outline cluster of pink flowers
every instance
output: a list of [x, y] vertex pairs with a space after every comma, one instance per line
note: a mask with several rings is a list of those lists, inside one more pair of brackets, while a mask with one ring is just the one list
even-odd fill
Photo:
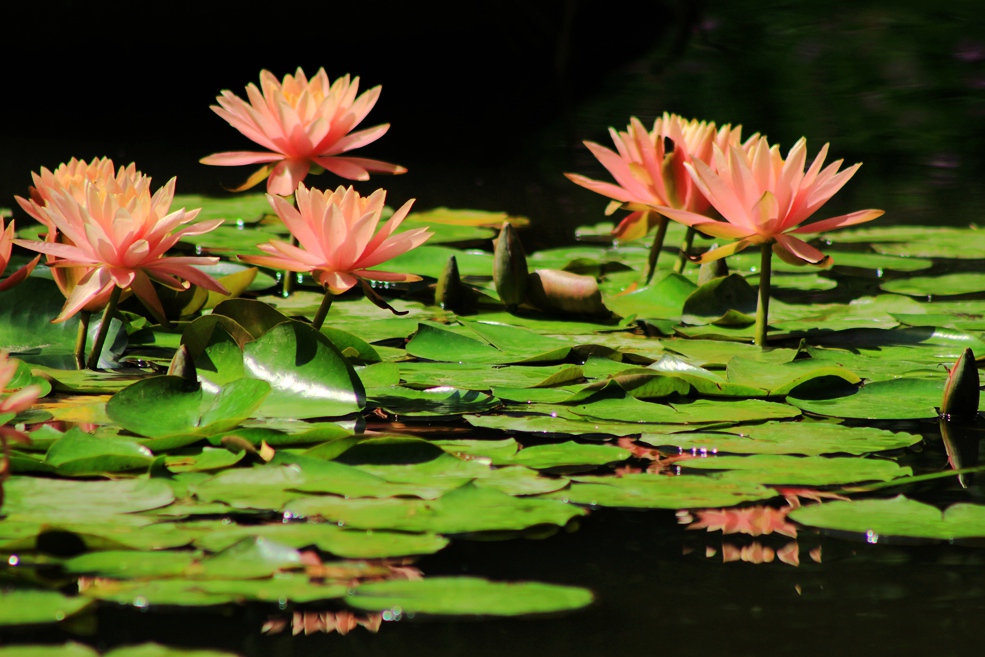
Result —
[[[831, 259], [793, 234], [815, 234], [868, 221], [883, 215], [883, 210], [863, 210], [802, 225], [848, 181], [861, 165], [856, 164], [840, 172], [841, 159], [822, 168], [829, 148], [826, 143], [805, 172], [807, 146], [802, 137], [783, 158], [779, 148], [757, 133], [742, 142], [741, 127], [724, 126], [716, 130], [714, 122], [700, 122], [665, 113], [649, 131], [634, 117], [625, 133], [610, 130], [617, 152], [591, 142], [585, 143], [617, 182], [596, 181], [577, 174], [567, 174], [575, 183], [613, 199], [608, 214], [620, 208], [632, 211], [613, 231], [618, 239], [634, 239], [647, 233], [646, 214], [654, 213], [690, 226], [709, 236], [737, 241], [702, 255], [697, 262], [712, 261], [740, 251], [751, 245], [769, 244], [781, 259], [796, 264], [824, 265]], [[664, 144], [673, 144], [669, 153]]]

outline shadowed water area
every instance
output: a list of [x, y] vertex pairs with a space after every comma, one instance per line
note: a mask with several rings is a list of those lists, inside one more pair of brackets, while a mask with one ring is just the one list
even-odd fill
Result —
[[[390, 122], [390, 132], [357, 154], [403, 164], [410, 172], [354, 184], [363, 195], [384, 186], [390, 208], [417, 198], [408, 226], [431, 225], [436, 237], [393, 261], [392, 270], [422, 275], [422, 283], [377, 288], [404, 317], [374, 307], [356, 290], [335, 300], [321, 335], [308, 324], [322, 298], [307, 275], [289, 300], [279, 296], [280, 273], [266, 268], [241, 286], [244, 301], [164, 299], [180, 325], [164, 331], [131, 299], [123, 301], [129, 327], [112, 327], [99, 374], [68, 369], [77, 324], [50, 325], [64, 299], [42, 270], [0, 297], [0, 347], [24, 362], [14, 383], [49, 386], [35, 408], [7, 421], [32, 434], [33, 447], [15, 445], [0, 534], [0, 646], [44, 644], [87, 657], [144, 642], [245, 655], [392, 655], [826, 654], [975, 655], [985, 600], [985, 504], [980, 421], [973, 415], [947, 425], [937, 418], [949, 370], [966, 348], [985, 358], [985, 236], [977, 229], [985, 194], [985, 12], [975, 3], [861, 2], [834, 11], [829, 3], [657, 2], [640, 9], [571, 0], [545, 3], [492, 2], [461, 15], [424, 8], [311, 8], [305, 24], [331, 23], [333, 38], [303, 43], [279, 34], [260, 50], [258, 17], [207, 10], [156, 15], [145, 58], [123, 59], [110, 83], [77, 71], [46, 79], [16, 104], [0, 139], [0, 207], [12, 207], [19, 231], [31, 223], [12, 198], [26, 193], [31, 172], [77, 157], [133, 161], [159, 185], [177, 175], [176, 207], [203, 207], [201, 218], [226, 217], [226, 226], [176, 247], [223, 257], [217, 276], [246, 276], [233, 255], [286, 232], [256, 188], [245, 194], [223, 192], [248, 177], [251, 167], [205, 167], [199, 157], [253, 146], [207, 108], [222, 88], [240, 94], [261, 70], [351, 73], [384, 91], [362, 127]], [[883, 218], [812, 241], [835, 261], [829, 269], [796, 268], [774, 259], [769, 350], [751, 347], [760, 262], [757, 248], [727, 258], [732, 277], [700, 287], [697, 266], [671, 273], [683, 230], [673, 223], [652, 285], [642, 284], [650, 237], [614, 246], [604, 198], [569, 182], [563, 172], [612, 179], [581, 140], [612, 146], [607, 127], [623, 130], [632, 115], [649, 127], [665, 111], [764, 133], [785, 152], [805, 135], [809, 160], [829, 141], [829, 159], [865, 165], [815, 218], [880, 207]], [[530, 265], [592, 276], [611, 315], [553, 314], [527, 307], [508, 313], [491, 278], [493, 238], [507, 217], [515, 224]], [[454, 254], [470, 301], [441, 309], [431, 288]], [[69, 56], [75, 26], [95, 20], [72, 3], [61, 3], [48, 41]], [[202, 386], [164, 375], [180, 342], [189, 347]], [[3, 47], [6, 77], [25, 79], [15, 37]], [[186, 57], [161, 54], [172, 34], [181, 34]], [[559, 585], [503, 592], [490, 581]], [[324, 173], [304, 182], [323, 189], [348, 182]]]

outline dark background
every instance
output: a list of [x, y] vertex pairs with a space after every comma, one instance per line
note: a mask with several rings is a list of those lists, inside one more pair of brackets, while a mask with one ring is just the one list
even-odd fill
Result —
[[[196, 160], [213, 152], [256, 148], [208, 108], [223, 88], [241, 95], [264, 67], [280, 77], [300, 66], [310, 75], [323, 66], [332, 79], [347, 73], [360, 76], [363, 89], [382, 84], [382, 98], [361, 127], [390, 122], [390, 133], [357, 154], [406, 165], [411, 171], [402, 177], [374, 176], [360, 191], [386, 187], [393, 205], [415, 196], [419, 207], [473, 207], [528, 215], [539, 229], [530, 238], [539, 246], [570, 239], [575, 225], [601, 221], [605, 200], [568, 182], [561, 174], [570, 170], [605, 179], [606, 174], [580, 142], [587, 138], [609, 145], [607, 126], [624, 127], [632, 114], [649, 123], [664, 110], [763, 132], [786, 149], [805, 134], [811, 153], [830, 140], [832, 157], [866, 164], [823, 214], [882, 206], [891, 222], [968, 224], [979, 219], [985, 167], [985, 34], [982, 2], [864, 1], [848, 3], [660, 0], [628, 3], [598, 0], [492, 1], [450, 5], [426, 2], [280, 2], [255, 10], [240, 2], [135, 3], [56, 0], [5, 6], [0, 62], [5, 88], [0, 136], [0, 206], [14, 206], [13, 194], [25, 194], [31, 172], [75, 157], [111, 156], [118, 165], [133, 161], [160, 184], [177, 174], [179, 193], [218, 193], [245, 180], [251, 167], [207, 167]], [[325, 188], [342, 182], [328, 173], [307, 181]]]

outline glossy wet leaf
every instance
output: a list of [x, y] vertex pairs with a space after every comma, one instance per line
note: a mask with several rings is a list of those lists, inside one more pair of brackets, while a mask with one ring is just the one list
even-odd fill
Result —
[[0, 590], [0, 626], [9, 626], [47, 624], [59, 622], [81, 611], [92, 604], [91, 600], [80, 596], [70, 597], [55, 591], [22, 588], [10, 590]]
[[796, 349], [770, 347], [766, 348], [757, 347], [751, 344], [713, 340], [700, 340], [696, 339], [686, 340], [676, 339], [661, 341], [664, 348], [681, 355], [695, 366], [706, 367], [713, 365], [724, 367], [734, 357], [738, 356], [749, 359], [769, 363], [786, 363], [794, 360], [798, 353]]
[[357, 608], [372, 611], [380, 611], [400, 608], [404, 613], [446, 615], [477, 615], [514, 616], [579, 609], [592, 603], [592, 592], [584, 588], [528, 582], [494, 582], [474, 577], [433, 577], [417, 581], [401, 580], [368, 583], [359, 586], [345, 598], [346, 603]]
[[790, 517], [800, 523], [819, 528], [864, 534], [869, 542], [875, 543], [883, 536], [893, 536], [949, 540], [985, 536], [985, 506], [965, 503], [955, 504], [942, 511], [932, 506], [900, 495], [890, 499], [872, 499], [847, 502], [836, 502], [807, 506], [792, 512]]
[[704, 470], [724, 470], [720, 477], [724, 480], [736, 480], [775, 485], [792, 485], [819, 486], [889, 480], [912, 475], [910, 467], [901, 467], [894, 461], [883, 459], [864, 459], [847, 457], [795, 456], [769, 454], [745, 456], [711, 456], [681, 461], [677, 464], [682, 468]]
[[221, 551], [202, 559], [195, 573], [196, 577], [211, 579], [254, 579], [266, 577], [282, 570], [298, 569], [302, 567], [301, 555], [296, 549], [264, 537], [247, 537]]
[[361, 410], [365, 403], [365, 392], [355, 370], [330, 341], [308, 325], [293, 321], [274, 326], [257, 339], [246, 344], [243, 349], [244, 370], [248, 376], [266, 381], [272, 388], [258, 411], [263, 415], [302, 418], [341, 416]]
[[394, 415], [418, 417], [423, 416], [435, 416], [446, 417], [452, 415], [482, 412], [498, 407], [500, 403], [496, 398], [474, 390], [459, 390], [446, 386], [420, 390], [394, 386], [386, 388], [368, 389], [367, 394], [371, 405], [381, 408]]
[[408, 531], [432, 531], [443, 534], [455, 534], [490, 531], [520, 530], [540, 524], [564, 525], [572, 518], [583, 515], [583, 510], [552, 500], [533, 498], [518, 498], [493, 490], [466, 484], [433, 501], [389, 499], [371, 500], [345, 499], [334, 497], [314, 498], [310, 497], [292, 502], [286, 509], [295, 515], [317, 516], [352, 527], [363, 529], [386, 529]]
[[793, 395], [787, 397], [787, 402], [805, 411], [822, 415], [845, 418], [884, 420], [903, 419], [926, 419], [936, 417], [944, 386], [944, 380], [904, 379], [874, 382], [860, 387], [843, 390], [841, 396], [817, 399], [799, 398]]

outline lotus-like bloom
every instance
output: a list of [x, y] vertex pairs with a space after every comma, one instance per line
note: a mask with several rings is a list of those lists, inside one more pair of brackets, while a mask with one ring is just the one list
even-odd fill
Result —
[[715, 145], [714, 167], [697, 159], [685, 165], [696, 186], [726, 221], [718, 221], [695, 212], [668, 206], [655, 208], [662, 214], [711, 236], [739, 240], [704, 254], [699, 261], [708, 262], [736, 253], [751, 245], [772, 244], [773, 251], [785, 261], [794, 264], [826, 265], [831, 259], [792, 234], [815, 234], [872, 220], [885, 213], [877, 209], [862, 210], [802, 225], [850, 179], [862, 164], [856, 164], [840, 172], [841, 159], [821, 169], [829, 147], [826, 143], [806, 172], [806, 140], [801, 138], [783, 159], [777, 146], [770, 147], [764, 137], [747, 149], [731, 145], [723, 149]]
[[[29, 188], [29, 198], [15, 197], [22, 209], [49, 229], [44, 241], [56, 243], [71, 243], [48, 218], [43, 210], [52, 200], [55, 194], [67, 192], [82, 205], [86, 203], [86, 183], [91, 184], [107, 193], [120, 194], [147, 176], [137, 170], [134, 163], [115, 171], [112, 159], [104, 157], [87, 162], [73, 158], [67, 163], [60, 164], [53, 172], [42, 166], [40, 174], [32, 173], [34, 185]], [[58, 266], [51, 269], [53, 280], [67, 299], [78, 284], [90, 271], [91, 267], [74, 267]], [[83, 307], [85, 311], [94, 312], [103, 308], [108, 301], [111, 289], [107, 287], [106, 292], [93, 298]], [[48, 254], [46, 261], [50, 267], [58, 259]], [[151, 184], [148, 177], [146, 184]]]
[[151, 283], [151, 279], [173, 289], [188, 289], [188, 282], [209, 290], [228, 294], [223, 286], [194, 266], [216, 264], [219, 259], [211, 257], [164, 257], [165, 253], [184, 235], [203, 234], [216, 228], [223, 220], [204, 221], [171, 233], [174, 229], [192, 221], [199, 210], [169, 212], [174, 193], [175, 179], [171, 180], [154, 194], [150, 194], [150, 178], [142, 176], [128, 181], [123, 189], [114, 193], [88, 180], [82, 183], [81, 202], [70, 188], [53, 191], [45, 206], [39, 208], [48, 223], [64, 236], [64, 242], [14, 240], [19, 245], [54, 257], [51, 267], [83, 267], [89, 270], [70, 294], [55, 323], [68, 319], [95, 299], [108, 296], [114, 287], [131, 290], [159, 320], [165, 321], [164, 311]]
[[[5, 227], [3, 217], [0, 215], [0, 275], [2, 275], [6, 269], [11, 257], [15, 224], [12, 219]], [[38, 263], [40, 256], [38, 256], [9, 276], [0, 283], [0, 292], [7, 290], [25, 279], [31, 272]]]
[[241, 260], [254, 264], [295, 272], [309, 272], [330, 294], [339, 294], [355, 286], [360, 279], [397, 282], [408, 282], [420, 280], [418, 276], [369, 269], [419, 246], [433, 235], [427, 228], [417, 228], [394, 235], [395, 231], [409, 212], [413, 198], [396, 211], [378, 232], [374, 232], [380, 220], [385, 200], [385, 191], [380, 189], [363, 198], [352, 188], [338, 187], [333, 193], [310, 189], [301, 184], [296, 191], [297, 209], [281, 197], [268, 194], [268, 201], [299, 243], [299, 247], [275, 239], [258, 246], [267, 256], [239, 256]]
[[[741, 140], [741, 126], [734, 128], [727, 124], [716, 130], [716, 123], [693, 120], [688, 121], [675, 114], [664, 113], [649, 132], [637, 118], [633, 117], [625, 133], [610, 128], [610, 134], [616, 147], [616, 152], [590, 141], [583, 142], [615, 179], [616, 183], [597, 181], [578, 174], [564, 174], [571, 180], [581, 186], [613, 199], [606, 210], [607, 215], [620, 208], [633, 211], [613, 230], [613, 236], [625, 242], [645, 235], [656, 221], [653, 211], [655, 207], [667, 206], [700, 214], [708, 210], [709, 202], [693, 182], [685, 167], [697, 160], [713, 166], [714, 146], [723, 149], [730, 145], [738, 146]], [[746, 144], [754, 144], [760, 137], [754, 134]], [[668, 152], [665, 145], [669, 141], [674, 148]]]
[[268, 193], [286, 196], [293, 193], [312, 167], [327, 170], [345, 179], [368, 180], [370, 172], [398, 174], [407, 172], [404, 167], [375, 160], [346, 156], [342, 154], [377, 140], [389, 129], [389, 123], [350, 133], [366, 116], [375, 104], [380, 94], [379, 85], [357, 97], [359, 78], [351, 79], [348, 75], [331, 82], [323, 68], [309, 81], [299, 67], [294, 76], [286, 75], [281, 83], [266, 69], [260, 73], [261, 91], [252, 83], [247, 86], [248, 103], [226, 89], [217, 99], [219, 105], [211, 108], [248, 138], [265, 148], [270, 152], [229, 152], [213, 154], [202, 159], [202, 164], [236, 166], [264, 163], [237, 191], [248, 189], [266, 178]]

